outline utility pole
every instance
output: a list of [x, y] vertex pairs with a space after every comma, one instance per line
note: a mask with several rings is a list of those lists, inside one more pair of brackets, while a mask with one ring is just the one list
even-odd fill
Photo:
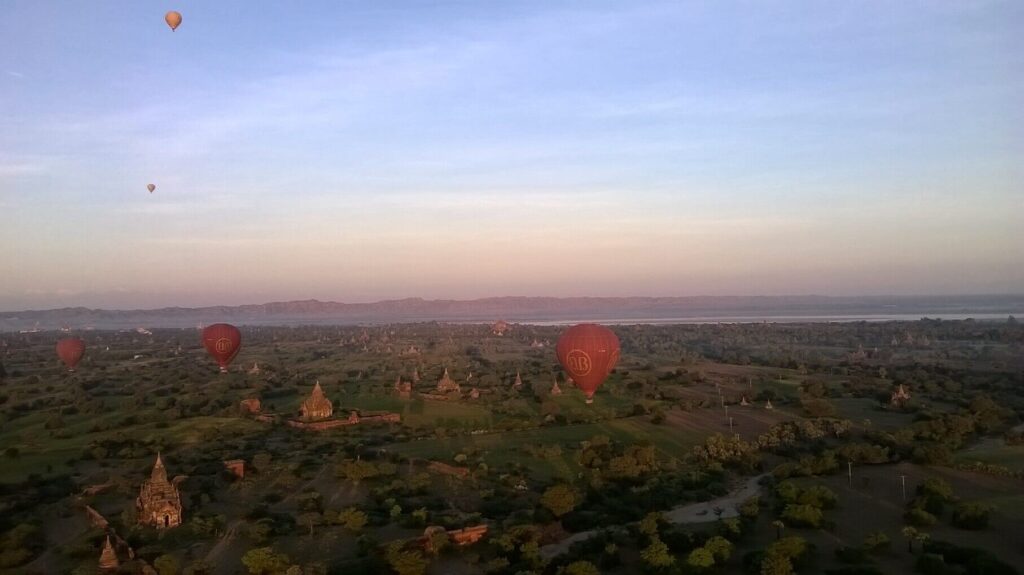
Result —
[[906, 484], [905, 480], [906, 476], [905, 474], [901, 474], [900, 476], [901, 480], [902, 498], [904, 502], [905, 502], [907, 498], [906, 491]]
[[848, 461], [848, 473], [849, 485], [852, 489], [852, 461]]
[[730, 431], [732, 434], [733, 428], [733, 418], [731, 417], [729, 417], [729, 423]]

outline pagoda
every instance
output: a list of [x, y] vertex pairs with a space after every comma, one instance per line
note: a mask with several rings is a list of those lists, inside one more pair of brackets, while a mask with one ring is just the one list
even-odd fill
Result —
[[259, 366], [257, 362], [254, 362], [253, 366], [249, 369], [248, 374], [253, 375], [259, 375], [261, 371]]
[[910, 400], [911, 396], [904, 386], [901, 383], [891, 395], [890, 404], [897, 407], [902, 407]]
[[765, 409], [769, 410], [773, 410], [774, 408], [769, 398], [766, 402], [766, 404]]
[[553, 381], [553, 385], [550, 390], [550, 395], [554, 396], [558, 396], [562, 394], [563, 393], [559, 386], [557, 382], [557, 380]]
[[740, 405], [743, 406], [748, 406], [750, 405], [745, 395], [743, 395], [742, 397], [741, 395], [741, 400]]
[[182, 523], [182, 506], [179, 492], [175, 484], [167, 480], [167, 473], [159, 453], [149, 479], [143, 483], [136, 504], [139, 523], [153, 526], [159, 529], [174, 527]]
[[325, 419], [331, 417], [333, 413], [333, 406], [331, 401], [326, 398], [318, 381], [317, 380], [309, 398], [303, 401], [300, 407], [303, 419]]
[[471, 389], [469, 396], [472, 399], [478, 399], [480, 394], [479, 390], [475, 387]]
[[503, 336], [509, 328], [509, 324], [503, 320], [499, 320], [492, 325], [492, 334], [499, 336]]
[[522, 388], [523, 386], [523, 382], [520, 375], [520, 373], [517, 369], [517, 372], [516, 377], [513, 383], [512, 388], [514, 390], [518, 390]]
[[445, 368], [443, 375], [437, 386], [437, 391], [441, 393], [456, 392], [460, 392], [460, 385], [452, 379], [449, 375], [447, 368]]
[[103, 571], [114, 571], [118, 569], [120, 565], [116, 552], [111, 542], [109, 534], [107, 536], [101, 554], [99, 561], [99, 569]]

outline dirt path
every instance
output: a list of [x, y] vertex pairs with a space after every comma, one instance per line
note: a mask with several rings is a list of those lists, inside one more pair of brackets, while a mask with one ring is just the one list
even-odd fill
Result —
[[[761, 487], [759, 482], [766, 475], [759, 475], [745, 481], [741, 487], [717, 499], [674, 507], [663, 514], [668, 522], [675, 524], [692, 524], [716, 521], [720, 518], [725, 518], [738, 516], [737, 507], [744, 501], [760, 493]], [[584, 541], [596, 535], [599, 530], [591, 530], [573, 534], [569, 537], [557, 543], [540, 547], [540, 554], [547, 560], [567, 552], [572, 545], [578, 542]], [[721, 514], [717, 515], [714, 509], [721, 509]]]
[[238, 528], [245, 520], [239, 519], [231, 523], [226, 530], [225, 533], [211, 549], [206, 556], [206, 560], [212, 563], [216, 564], [216, 559], [223, 551], [226, 545], [233, 541], [237, 533]]

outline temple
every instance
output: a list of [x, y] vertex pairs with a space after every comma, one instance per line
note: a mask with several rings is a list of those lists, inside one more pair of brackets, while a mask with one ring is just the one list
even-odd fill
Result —
[[512, 390], [518, 390], [522, 388], [523, 384], [519, 371], [517, 370], [516, 376], [512, 386]]
[[441, 393], [456, 392], [460, 392], [461, 389], [459, 384], [452, 379], [449, 375], [447, 368], [446, 367], [441, 379], [437, 385], [437, 391]]
[[892, 392], [890, 402], [891, 406], [902, 407], [910, 400], [911, 396], [904, 386], [900, 384], [895, 391]]
[[499, 320], [492, 325], [492, 334], [499, 336], [503, 336], [509, 328], [509, 324], [503, 320]]
[[333, 404], [324, 394], [319, 382], [317, 381], [310, 396], [301, 404], [300, 409], [302, 414], [302, 418], [309, 420], [330, 418], [333, 413]]
[[174, 527], [182, 523], [182, 506], [179, 492], [176, 486], [167, 479], [167, 473], [161, 457], [159, 453], [149, 479], [143, 483], [136, 503], [139, 524], [154, 526], [159, 529]]
[[99, 568], [103, 571], [113, 571], [119, 568], [120, 564], [115, 550], [108, 535], [106, 538], [99, 561]]
[[554, 396], [558, 396], [562, 394], [562, 391], [556, 380], [555, 380], [550, 390], [550, 395]]

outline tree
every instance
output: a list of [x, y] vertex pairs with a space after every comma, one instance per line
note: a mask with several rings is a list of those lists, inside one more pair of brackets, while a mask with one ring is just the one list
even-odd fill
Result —
[[881, 531], [875, 531], [870, 533], [865, 537], [863, 545], [866, 551], [873, 553], [883, 553], [888, 551], [891, 547], [891, 541], [887, 534]]
[[322, 517], [320, 513], [314, 511], [312, 512], [306, 512], [301, 514], [296, 518], [299, 523], [308, 526], [310, 536], [312, 536], [314, 531], [314, 526], [320, 524]]
[[760, 575], [792, 575], [794, 572], [791, 560], [785, 556], [774, 554], [766, 554], [761, 563]]
[[252, 461], [252, 467], [259, 473], [264, 473], [269, 471], [272, 460], [271, 455], [265, 452], [261, 452], [254, 455]]
[[802, 504], [788, 504], [784, 509], [781, 517], [788, 525], [811, 527], [819, 527], [823, 519], [823, 514], [821, 510], [814, 506]]
[[558, 518], [560, 518], [574, 509], [577, 503], [577, 495], [568, 485], [560, 484], [548, 488], [541, 497], [541, 504]]
[[733, 548], [733, 544], [728, 540], [720, 536], [713, 536], [705, 542], [704, 548], [713, 555], [715, 562], [720, 563], [725, 563], [731, 555]]
[[810, 551], [810, 547], [807, 541], [801, 537], [797, 536], [789, 536], [772, 543], [766, 550], [766, 554], [771, 555], [780, 555], [786, 557], [793, 564], [799, 564]]
[[746, 519], [756, 519], [760, 510], [759, 502], [760, 504], [760, 498], [756, 495], [745, 500], [738, 508], [739, 514]]
[[780, 520], [776, 520], [772, 522], [772, 524], [776, 531], [776, 538], [777, 542], [781, 537], [781, 534], [785, 527], [785, 524]]
[[661, 512], [650, 512], [639, 522], [639, 531], [651, 537], [655, 537], [658, 533], [658, 524], [661, 519]]
[[362, 530], [368, 522], [368, 516], [363, 511], [350, 507], [339, 512], [337, 521], [347, 529], [354, 532], [358, 532]]
[[963, 529], [976, 530], [985, 529], [988, 524], [990, 515], [992, 508], [986, 505], [975, 503], [963, 503], [958, 505], [954, 510], [952, 518], [952, 524], [957, 527]]
[[911, 526], [906, 526], [901, 529], [903, 536], [907, 539], [908, 549], [908, 553], [913, 553], [913, 542], [918, 534], [918, 530]]
[[715, 558], [711, 552], [702, 546], [691, 551], [687, 558], [687, 565], [696, 569], [709, 569], [715, 565]]
[[171, 555], [165, 554], [156, 558], [153, 564], [154, 567], [160, 575], [177, 575], [180, 567], [176, 559]]
[[567, 565], [561, 570], [561, 575], [600, 575], [598, 568], [593, 564], [588, 561], [577, 561]]
[[251, 575], [280, 575], [289, 567], [289, 560], [286, 555], [274, 553], [271, 547], [253, 548], [244, 554], [241, 560], [248, 570]]
[[660, 538], [653, 538], [651, 544], [641, 551], [641, 558], [649, 565], [656, 568], [671, 566], [675, 561], [675, 557], [671, 555], [666, 544], [661, 541]]
[[388, 563], [392, 569], [399, 575], [423, 575], [429, 563], [427, 559], [418, 551], [412, 550], [405, 550], [400, 542], [390, 544], [385, 555]]
[[345, 459], [338, 467], [338, 474], [358, 485], [362, 480], [374, 477], [378, 474], [378, 470], [373, 463], [359, 459], [360, 460]]

